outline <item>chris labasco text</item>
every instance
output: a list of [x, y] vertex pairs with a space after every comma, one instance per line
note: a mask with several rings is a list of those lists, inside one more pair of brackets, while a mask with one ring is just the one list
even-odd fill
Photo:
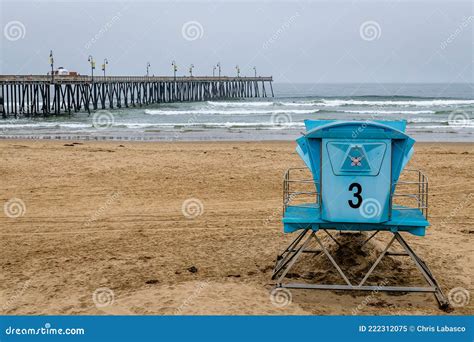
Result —
[[417, 326], [416, 331], [421, 332], [432, 332], [449, 333], [456, 332], [454, 333], [461, 332], [465, 332], [466, 328], [463, 326], [449, 326], [445, 325], [439, 326], [440, 325], [434, 326], [429, 325], [429, 326], [428, 326], [421, 325]]

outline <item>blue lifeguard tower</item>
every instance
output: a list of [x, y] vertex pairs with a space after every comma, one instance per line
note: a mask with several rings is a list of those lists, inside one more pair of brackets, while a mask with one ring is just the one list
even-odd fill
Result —
[[[296, 238], [277, 259], [272, 278], [277, 280], [277, 287], [329, 290], [424, 292], [433, 292], [441, 308], [447, 308], [448, 303], [439, 286], [426, 264], [417, 256], [400, 234], [404, 232], [423, 237], [428, 223], [428, 180], [420, 170], [404, 169], [413, 153], [414, 140], [405, 133], [406, 121], [323, 121], [305, 120], [306, 133], [297, 140], [297, 152], [306, 164], [306, 168], [292, 168], [285, 173], [283, 188], [283, 221], [285, 233], [300, 232]], [[337, 238], [329, 231], [348, 232], [369, 231], [365, 244], [381, 231], [391, 234], [390, 241], [361, 280], [356, 283], [347, 276], [329, 252], [318, 235], [321, 230], [338, 244]], [[429, 286], [386, 286], [368, 285], [367, 280], [385, 255], [396, 256], [409, 256], [426, 280]], [[284, 283], [285, 277], [303, 253], [324, 253], [340, 275], [344, 284]], [[404, 251], [400, 253], [389, 251], [396, 239]], [[400, 179], [403, 169], [407, 180]], [[304, 173], [309, 174], [308, 169], [313, 177], [303, 177]], [[309, 246], [316, 240], [316, 249]]]

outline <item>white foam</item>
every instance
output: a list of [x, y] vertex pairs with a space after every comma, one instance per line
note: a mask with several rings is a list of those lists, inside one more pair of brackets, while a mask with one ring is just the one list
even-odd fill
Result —
[[414, 110], [364, 110], [343, 110], [337, 112], [345, 113], [366, 114], [435, 114], [436, 112], [437, 111], [427, 110], [418, 110], [420, 111]]
[[210, 109], [188, 110], [166, 110], [146, 109], [144, 114], [153, 115], [261, 115], [284, 114], [311, 114], [320, 111], [316, 109], [300, 110], [294, 109], [296, 110], [248, 110], [244, 109], [240, 110], [214, 110]]
[[297, 107], [302, 106], [306, 107], [311, 106], [317, 106], [318, 104], [317, 102], [313, 101], [300, 101], [298, 102], [278, 102], [275, 104], [282, 106], [295, 106]]
[[446, 119], [438, 118], [440, 119], [430, 117], [428, 118], [424, 117], [426, 118], [414, 117], [416, 118], [411, 118], [406, 121], [409, 123], [443, 123], [448, 124], [448, 120]]
[[60, 128], [90, 128], [93, 124], [71, 123], [48, 122], [39, 122], [35, 123], [14, 123], [0, 124], [0, 129], [5, 128]]
[[269, 121], [267, 122], [222, 122], [218, 123], [214, 122], [190, 123], [155, 123], [153, 124], [149, 123], [145, 125], [149, 128], [172, 128], [176, 129], [197, 128], [257, 128], [274, 129], [289, 128], [300, 127], [304, 127], [304, 122], [286, 122], [279, 124]]
[[265, 107], [274, 105], [274, 102], [254, 101], [245, 102], [241, 101], [230, 102], [222, 101], [207, 101], [207, 104], [216, 107]]
[[465, 100], [443, 99], [419, 100], [371, 100], [333, 99], [329, 100], [323, 99], [320, 103], [316, 102], [317, 104], [328, 107], [336, 107], [350, 105], [380, 106], [422, 106], [426, 107], [433, 106], [442, 106], [465, 105], [470, 105], [474, 104], [474, 100]]

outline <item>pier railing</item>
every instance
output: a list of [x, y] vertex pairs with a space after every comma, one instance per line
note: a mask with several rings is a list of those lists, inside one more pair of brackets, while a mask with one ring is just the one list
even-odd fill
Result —
[[94, 77], [86, 75], [54, 75], [54, 78], [50, 75], [0, 75], [0, 82], [49, 82], [47, 83], [63, 82], [67, 83], [72, 82], [83, 82], [87, 83], [98, 82], [168, 82], [172, 81], [183, 82], [205, 82], [214, 81], [231, 82], [236, 81], [271, 82], [273, 81], [272, 77], [239, 77], [223, 76], [219, 77], [213, 76], [179, 76], [175, 77], [171, 76], [94, 76]]

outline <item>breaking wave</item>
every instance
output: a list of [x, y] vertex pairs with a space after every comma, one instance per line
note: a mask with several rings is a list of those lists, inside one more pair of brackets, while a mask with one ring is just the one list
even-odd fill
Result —
[[222, 110], [208, 109], [186, 110], [168, 110], [146, 109], [144, 114], [153, 115], [261, 115], [284, 114], [311, 114], [320, 111], [316, 109], [298, 110], [254, 110], [243, 109], [237, 110]]

